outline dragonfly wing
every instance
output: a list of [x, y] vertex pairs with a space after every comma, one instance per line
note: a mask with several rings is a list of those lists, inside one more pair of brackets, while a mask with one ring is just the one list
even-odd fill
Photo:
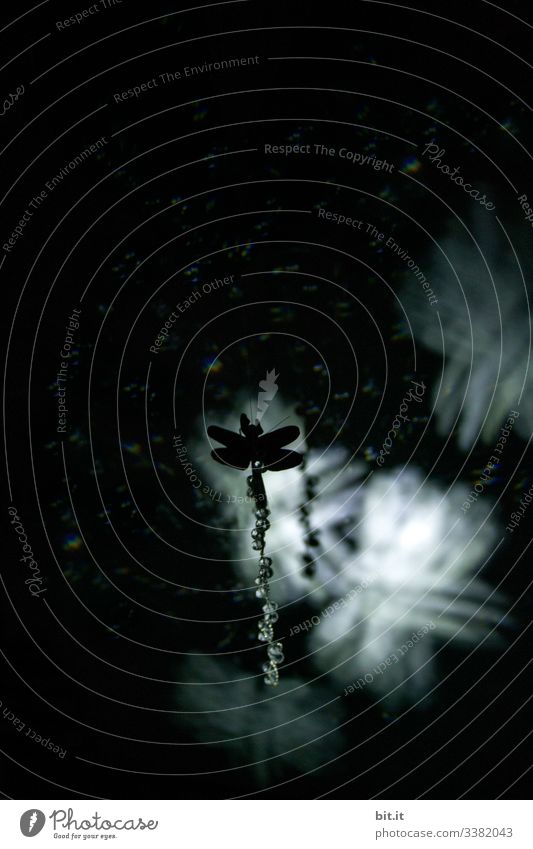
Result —
[[237, 448], [244, 440], [243, 437], [238, 434], [226, 429], [215, 425], [210, 425], [207, 430], [209, 437], [228, 446]]
[[303, 455], [294, 451], [283, 449], [278, 449], [263, 461], [267, 470], [272, 471], [278, 471], [285, 470], [299, 466], [303, 459]]
[[280, 448], [296, 440], [300, 434], [300, 429], [296, 426], [287, 426], [260, 436], [258, 440], [258, 448], [267, 451], [277, 448]]
[[217, 448], [211, 452], [212, 458], [218, 462], [224, 465], [243, 470], [247, 468], [250, 462], [250, 459], [243, 455], [243, 451], [231, 448]]

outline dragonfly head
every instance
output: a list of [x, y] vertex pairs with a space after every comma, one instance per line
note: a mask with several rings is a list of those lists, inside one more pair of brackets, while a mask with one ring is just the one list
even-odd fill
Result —
[[256, 418], [255, 424], [251, 424], [251, 423], [246, 414], [241, 414], [240, 421], [240, 429], [241, 433], [245, 436], [259, 436], [264, 432], [258, 420]]

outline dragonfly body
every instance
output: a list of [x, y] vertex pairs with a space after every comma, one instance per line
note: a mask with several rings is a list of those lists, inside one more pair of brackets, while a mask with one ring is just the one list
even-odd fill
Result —
[[276, 687], [279, 681], [278, 665], [284, 662], [282, 641], [274, 641], [274, 623], [278, 620], [277, 603], [271, 600], [269, 580], [273, 573], [271, 567], [272, 559], [265, 556], [265, 533], [270, 528], [268, 504], [263, 477], [265, 471], [279, 471], [299, 466], [303, 459], [302, 454], [283, 447], [298, 439], [300, 432], [297, 426], [282, 427], [265, 434], [258, 420], [253, 425], [244, 413], [240, 418], [239, 434], [212, 424], [207, 430], [209, 436], [224, 446], [214, 449], [210, 454], [218, 463], [245, 471], [251, 463], [252, 471], [248, 479], [248, 495], [252, 496], [255, 503], [255, 528], [251, 531], [252, 548], [259, 553], [259, 573], [256, 579], [256, 597], [261, 599], [263, 615], [258, 625], [258, 639], [267, 644], [267, 660], [262, 666], [265, 684]]
[[242, 414], [240, 418], [240, 434], [215, 425], [209, 426], [207, 432], [210, 437], [223, 444], [224, 447], [214, 449], [210, 455], [219, 463], [245, 471], [251, 463], [253, 469], [255, 464], [258, 471], [279, 471], [295, 467], [301, 464], [303, 458], [301, 454], [283, 447], [297, 439], [300, 432], [298, 427], [294, 426], [283, 427], [265, 434], [259, 422], [252, 424], [246, 415]]

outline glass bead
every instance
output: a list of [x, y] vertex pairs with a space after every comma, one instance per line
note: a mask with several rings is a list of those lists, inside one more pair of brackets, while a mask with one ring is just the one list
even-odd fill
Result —
[[256, 522], [256, 528], [265, 531], [269, 529], [270, 527], [270, 523], [265, 519], [258, 519]]
[[262, 607], [263, 613], [267, 614], [271, 614], [276, 612], [278, 608], [278, 604], [273, 601], [269, 601]]
[[275, 623], [279, 620], [279, 616], [277, 612], [274, 612], [269, 614], [265, 614], [265, 620], [270, 623]]
[[251, 487], [253, 483], [253, 475], [252, 477], [251, 475], [246, 478], [246, 482], [249, 487]]
[[252, 544], [252, 549], [257, 551], [261, 551], [264, 546], [264, 540], [260, 541], [258, 540], [254, 540]]
[[269, 567], [264, 567], [259, 569], [259, 578], [266, 581], [267, 580], [273, 576], [273, 570]]
[[263, 530], [255, 528], [251, 531], [251, 535], [252, 539], [260, 539], [264, 538], [264, 534]]
[[256, 518], [261, 519], [267, 518], [270, 514], [270, 510], [268, 508], [263, 507], [259, 508], [255, 511]]
[[304, 572], [306, 576], [310, 577], [314, 577], [316, 573], [316, 564], [314, 559], [311, 555], [307, 553], [303, 555], [304, 568]]
[[269, 556], [264, 556], [260, 558], [259, 562], [259, 566], [262, 567], [270, 567], [272, 564], [272, 560]]
[[279, 664], [283, 663], [284, 660], [284, 656], [279, 643], [278, 643], [267, 646], [267, 653], [269, 657], [274, 663]]
[[259, 586], [256, 590], [255, 594], [257, 598], [263, 599], [267, 597], [267, 589], [263, 586]]
[[258, 631], [258, 639], [263, 642], [270, 642], [272, 639], [274, 634], [272, 625], [266, 622], [262, 621], [259, 626]]

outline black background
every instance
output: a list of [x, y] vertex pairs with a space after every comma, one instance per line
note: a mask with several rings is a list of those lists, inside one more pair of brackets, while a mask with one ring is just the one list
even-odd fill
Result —
[[[233, 650], [240, 675], [256, 675], [258, 653], [250, 650], [256, 606], [252, 593], [243, 592], [229, 566], [227, 542], [172, 510], [161, 494], [145, 439], [145, 394], [150, 345], [176, 300], [202, 281], [233, 274], [239, 279], [231, 294], [209, 295], [187, 316], [151, 366], [148, 401], [154, 463], [168, 493], [199, 522], [216, 522], [216, 510], [194, 501], [174, 466], [172, 409], [176, 363], [188, 341], [199, 331], [181, 365], [175, 396], [180, 431], [191, 437], [202, 407], [206, 365], [225, 345], [232, 344], [222, 375], [205, 383], [211, 411], [231, 409], [231, 399], [272, 362], [272, 347], [232, 342], [260, 325], [266, 333], [299, 333], [319, 345], [335, 390], [314, 436], [323, 445], [339, 432], [353, 451], [382, 443], [406, 373], [413, 373], [412, 342], [399, 332], [395, 298], [380, 285], [379, 274], [397, 286], [391, 257], [347, 228], [318, 221], [318, 206], [386, 225], [417, 256], [429, 247], [424, 231], [386, 203], [397, 205], [437, 236], [448, 217], [447, 204], [461, 216], [469, 210], [465, 197], [427, 165], [415, 174], [435, 195], [398, 173], [420, 147], [437, 136], [452, 162], [463, 162], [473, 185], [489, 183], [509, 227], [527, 227], [498, 167], [526, 193], [531, 180], [530, 145], [531, 35], [527, 3], [465, 4], [326, 3], [320, 5], [242, 2], [180, 12], [172, 4], [123, 2], [59, 33], [54, 22], [79, 10], [71, 4], [46, 3], [1, 32], [4, 59], [1, 93], [25, 84], [25, 95], [2, 118], [2, 242], [7, 238], [32, 196], [78, 152], [104, 135], [109, 142], [51, 192], [0, 269], [8, 352], [6, 423], [7, 451], [12, 497], [6, 486], [4, 503], [16, 505], [48, 583], [45, 597], [34, 600], [21, 581], [18, 544], [8, 527], [3, 572], [3, 650], [0, 699], [27, 724], [68, 750], [62, 761], [2, 721], [2, 792], [13, 798], [207, 798], [257, 793], [258, 797], [408, 798], [528, 797], [530, 648], [527, 643], [529, 560], [527, 519], [488, 566], [488, 578], [503, 585], [511, 600], [522, 596], [513, 646], [502, 661], [448, 650], [441, 659], [441, 675], [453, 674], [427, 706], [388, 718], [366, 693], [344, 703], [343, 757], [303, 777], [280, 759], [262, 790], [256, 790], [247, 768], [235, 769], [230, 745], [192, 745], [176, 696], [183, 654]], [[386, 379], [375, 350], [377, 326], [388, 344], [390, 393], [371, 435], [366, 435], [379, 398], [363, 393], [343, 424], [354, 388], [346, 351], [317, 311], [261, 304], [217, 320], [221, 309], [284, 299], [312, 307], [339, 322], [356, 347], [360, 385]], [[358, 149], [370, 142], [396, 167], [391, 177], [332, 158], [265, 156], [261, 146], [292, 141]], [[66, 322], [90, 279], [70, 369], [68, 435], [58, 442], [53, 386]], [[291, 399], [312, 426], [325, 393], [325, 376], [312, 372], [317, 355], [305, 345], [290, 362]], [[184, 78], [116, 104], [112, 94], [187, 65], [257, 54], [259, 65]], [[531, 477], [524, 441], [515, 435], [507, 450], [504, 476], [514, 474], [518, 486], [495, 485], [507, 515]], [[451, 440], [431, 473], [446, 484], [465, 460]], [[431, 428], [416, 457], [422, 468], [430, 469], [443, 445]], [[419, 350], [418, 373], [430, 383], [440, 367], [435, 355]], [[488, 454], [480, 444], [460, 475], [469, 482]], [[333, 286], [310, 280], [312, 274], [346, 287], [361, 300], [358, 308]], [[315, 678], [299, 652], [288, 658], [294, 673]], [[301, 274], [242, 276], [275, 268], [293, 269]], [[281, 623], [283, 628], [309, 614], [304, 604]], [[408, 446], [398, 446], [397, 462], [408, 460]], [[11, 6], [3, 11], [5, 26], [16, 13]], [[210, 740], [209, 717], [199, 737]], [[66, 487], [63, 450], [75, 515]], [[279, 210], [314, 210], [313, 214], [273, 212]], [[255, 760], [251, 748], [241, 763]]]

